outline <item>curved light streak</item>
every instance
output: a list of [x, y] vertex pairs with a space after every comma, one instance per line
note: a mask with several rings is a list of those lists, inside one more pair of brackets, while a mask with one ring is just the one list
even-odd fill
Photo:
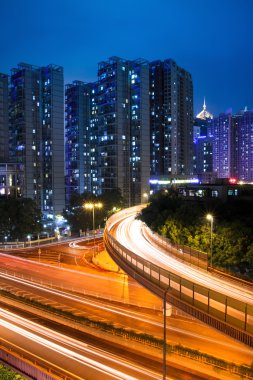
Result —
[[[111, 377], [120, 380], [136, 380], [136, 378], [121, 371], [113, 368], [111, 366], [120, 364], [126, 370], [130, 370], [134, 369], [136, 371], [142, 376], [148, 372], [149, 377], [155, 379], [159, 379], [159, 376], [149, 371], [145, 370], [114, 355], [109, 354], [105, 351], [96, 348], [54, 331], [49, 329], [34, 322], [29, 321], [10, 312], [0, 308], [0, 325], [45, 347], [51, 350], [74, 360], [79, 363], [89, 367], [107, 375], [109, 374]], [[110, 364], [110, 366], [101, 363], [100, 360], [107, 360]], [[93, 355], [98, 359], [94, 360], [85, 355]], [[4, 318], [9, 320], [7, 322]], [[62, 346], [64, 345], [68, 347], [68, 348]], [[78, 353], [80, 350], [82, 354]]]
[[[125, 247], [144, 259], [147, 260], [160, 267], [173, 272], [180, 276], [205, 287], [214, 290], [230, 297], [235, 298], [246, 303], [253, 305], [253, 295], [251, 291], [245, 287], [238, 285], [227, 280], [215, 277], [208, 272], [181, 262], [178, 260], [161, 251], [161, 249], [155, 247], [154, 243], [143, 234], [146, 227], [144, 223], [135, 219], [136, 214], [135, 212], [125, 216], [120, 214], [115, 234], [116, 239]], [[114, 220], [114, 225], [117, 223]]]
[[[146, 314], [130, 310], [126, 310], [118, 305], [114, 306], [110, 304], [101, 303], [100, 301], [93, 300], [89, 297], [87, 298], [73, 294], [73, 295], [63, 291], [55, 289], [48, 288], [41, 285], [37, 285], [27, 280], [22, 280], [7, 274], [3, 275], [0, 272], [0, 277], [6, 278], [10, 280], [19, 284], [23, 284], [28, 285], [31, 289], [38, 290], [42, 290], [49, 294], [59, 296], [65, 299], [73, 301], [78, 302], [83, 305], [91, 306], [97, 309], [124, 317], [143, 322], [144, 320], [147, 325], [163, 328], [163, 323], [158, 322]], [[227, 347], [234, 349], [234, 345], [221, 341], [217, 341], [217, 339], [214, 339], [209, 336], [202, 335], [183, 329], [173, 326], [167, 326], [167, 330], [180, 333], [190, 337], [204, 341], [212, 342], [222, 346]], [[246, 354], [251, 353], [251, 350], [246, 347], [238, 347], [235, 349]]]

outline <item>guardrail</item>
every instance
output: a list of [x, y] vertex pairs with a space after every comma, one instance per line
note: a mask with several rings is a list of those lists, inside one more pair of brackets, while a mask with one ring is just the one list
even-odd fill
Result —
[[[171, 304], [217, 329], [246, 344], [253, 347], [253, 306], [238, 300], [185, 279], [148, 261], [143, 259], [120, 244], [110, 233], [107, 227], [104, 232], [104, 239], [105, 247], [116, 262], [120, 266], [134, 278], [162, 298], [166, 295], [166, 300]], [[115, 223], [116, 215], [113, 220], [109, 220], [108, 224], [109, 228]]]
[[[101, 290], [100, 292], [88, 290], [83, 288], [83, 286], [67, 286], [65, 282], [54, 284], [54, 282], [43, 281], [37, 278], [36, 276], [34, 277], [27, 275], [21, 274], [17, 272], [5, 269], [5, 270], [1, 269], [0, 276], [5, 275], [13, 276], [14, 278], [21, 279], [25, 281], [28, 281], [33, 283], [38, 284], [43, 288], [47, 288], [59, 290], [63, 292], [70, 292], [79, 295], [84, 296], [91, 297], [95, 299], [100, 299], [104, 301], [113, 302], [119, 302], [117, 303], [138, 307], [144, 307], [149, 309], [161, 311], [161, 307], [148, 300], [142, 302], [136, 301], [127, 297], [122, 298], [122, 295], [118, 296], [112, 295], [110, 293], [106, 293]], [[70, 274], [73, 270], [68, 270], [64, 267], [63, 270]], [[0, 291], [3, 289], [0, 285]], [[45, 264], [41, 264], [42, 267]]]
[[46, 238], [34, 240], [32, 240], [21, 242], [8, 242], [0, 243], [0, 249], [8, 249], [19, 248], [32, 247], [37, 245], [41, 245], [54, 242], [59, 240], [55, 237], [50, 237]]
[[206, 269], [208, 268], [208, 258], [206, 253], [192, 248], [188, 246], [176, 244], [172, 244], [168, 239], [164, 237], [159, 235], [151, 230], [150, 228], [146, 227], [145, 229], [145, 233], [149, 238], [153, 240], [155, 244], [172, 255], [178, 258], [183, 261], [184, 261], [201, 268]]
[[0, 339], [0, 360], [15, 369], [27, 376], [31, 379], [44, 380], [55, 380], [59, 379], [66, 380], [81, 380], [81, 378], [72, 374], [68, 373], [55, 365], [19, 347], [5, 340]]

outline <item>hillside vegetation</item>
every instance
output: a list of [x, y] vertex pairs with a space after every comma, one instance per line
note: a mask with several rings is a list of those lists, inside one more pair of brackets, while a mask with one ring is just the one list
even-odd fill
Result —
[[212, 255], [213, 265], [249, 277], [253, 278], [253, 201], [236, 199], [231, 199], [224, 201], [217, 199], [196, 199], [190, 200], [180, 197], [176, 190], [171, 189], [165, 192], [164, 190], [157, 193], [150, 199], [150, 204], [140, 213], [139, 218], [148, 225], [151, 229], [168, 238], [171, 242], [192, 247], [205, 252], [210, 256], [210, 223], [205, 216], [212, 213], [213, 219], [213, 246]]

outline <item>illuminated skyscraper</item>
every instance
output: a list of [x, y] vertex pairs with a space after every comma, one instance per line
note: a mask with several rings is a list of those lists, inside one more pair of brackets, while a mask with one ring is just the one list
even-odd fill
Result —
[[10, 135], [11, 139], [10, 150], [10, 158], [12, 162], [23, 164], [25, 172], [24, 196], [34, 199], [45, 215], [52, 216], [62, 212], [65, 202], [64, 177], [64, 107], [63, 70], [61, 66], [51, 65], [40, 68], [28, 64], [22, 63], [16, 68], [12, 69], [11, 76], [10, 101]]
[[193, 154], [193, 84], [191, 74], [177, 65], [175, 61], [168, 59], [164, 61], [155, 61], [150, 63], [150, 118], [151, 140], [151, 175], [154, 176], [160, 175], [165, 176], [190, 175], [193, 171], [193, 164], [192, 160]]
[[66, 202], [68, 204], [72, 194], [76, 193], [91, 192], [91, 155], [90, 130], [91, 106], [90, 108], [92, 85], [79, 81], [75, 81], [71, 84], [66, 85], [65, 94], [66, 113], [65, 142], [65, 157], [66, 179]]
[[194, 173], [202, 178], [204, 173], [208, 173], [211, 177], [213, 170], [213, 146], [212, 125], [213, 115], [207, 111], [206, 103], [204, 98], [203, 110], [199, 113], [197, 115], [194, 121], [193, 131], [194, 151], [193, 149], [194, 155], [193, 154]]
[[253, 110], [249, 110], [246, 109], [233, 116], [232, 121], [233, 138], [232, 142], [234, 147], [233, 160], [233, 175], [240, 180], [253, 182]]
[[9, 127], [8, 106], [8, 76], [4, 74], [0, 73], [0, 162], [7, 162], [8, 158], [8, 153], [9, 143], [8, 145], [9, 137]]
[[55, 215], [60, 214], [65, 206], [64, 166], [64, 88], [63, 67], [51, 64], [40, 69], [41, 75], [42, 111], [42, 180], [42, 196], [43, 204], [42, 209], [46, 215]]
[[[185, 175], [191, 174], [193, 170], [192, 158], [193, 112], [193, 88], [191, 75], [171, 60], [159, 61], [151, 63], [143, 59], [139, 59], [132, 61], [116, 57], [112, 57], [105, 61], [100, 62], [98, 66], [98, 81], [90, 85], [85, 99], [84, 94], [86, 85], [76, 82], [66, 88], [67, 131], [66, 132], [67, 184], [68, 200], [73, 192], [81, 193], [90, 187], [91, 192], [98, 195], [111, 190], [119, 188], [128, 206], [146, 201], [143, 195], [148, 193], [150, 175], [166, 176]], [[88, 185], [81, 185], [84, 177]]]
[[233, 175], [233, 152], [234, 148], [232, 136], [232, 115], [231, 110], [225, 113], [221, 113], [218, 117], [214, 118], [212, 123], [213, 139], [213, 170], [218, 178], [228, 178]]
[[149, 165], [149, 72], [148, 63], [143, 60], [129, 61], [116, 57], [112, 57], [108, 61], [99, 63], [98, 75], [97, 112], [98, 123], [97, 127], [98, 135], [93, 137], [97, 142], [99, 191], [102, 192], [117, 188], [121, 189], [123, 197], [129, 205], [141, 203], [143, 194], [147, 191], [150, 170]]

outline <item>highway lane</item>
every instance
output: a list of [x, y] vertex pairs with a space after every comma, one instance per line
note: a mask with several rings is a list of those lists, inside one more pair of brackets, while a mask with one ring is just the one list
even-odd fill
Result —
[[[129, 327], [133, 329], [154, 335], [162, 339], [163, 335], [163, 317], [161, 312], [157, 312], [141, 308], [134, 309], [123, 304], [99, 300], [89, 297], [81, 296], [56, 289], [51, 289], [35, 283], [26, 280], [0, 273], [0, 287], [6, 289], [15, 294], [37, 300], [43, 304], [49, 304], [53, 307], [71, 310], [75, 314], [86, 316], [100, 320], [106, 321], [128, 329]], [[168, 318], [167, 327], [169, 341], [180, 343], [187, 346], [205, 351], [207, 346], [210, 354], [216, 355], [219, 353], [220, 357], [226, 358], [229, 351], [230, 360], [238, 361], [242, 360], [251, 364], [252, 358], [252, 350], [228, 338], [222, 337], [211, 329], [208, 329], [200, 324], [193, 321], [186, 321], [175, 318]], [[125, 276], [125, 287], [128, 287], [127, 280]]]
[[117, 228], [115, 228], [115, 238], [124, 246], [139, 256], [162, 268], [166, 269], [190, 281], [221, 293], [249, 304], [253, 306], [253, 294], [252, 290], [228, 280], [215, 277], [210, 273], [195, 267], [186, 264], [170, 256], [154, 245], [154, 243], [144, 231], [148, 228], [139, 220], [135, 219], [137, 209], [136, 206], [132, 214], [126, 216], [122, 213], [119, 213]]
[[161, 309], [161, 301], [145, 289], [135, 281], [129, 277], [127, 282], [128, 286], [126, 290], [124, 275], [105, 271], [98, 268], [90, 267], [85, 267], [75, 266], [73, 271], [67, 267], [50, 265], [44, 263], [40, 263], [18, 257], [14, 257], [6, 254], [0, 253], [0, 267], [2, 272], [6, 271], [19, 277], [26, 279], [31, 279], [35, 282], [37, 282], [67, 290], [72, 290], [78, 293], [87, 294], [98, 297], [127, 303], [132, 305], [141, 306], [154, 309]]
[[[114, 321], [120, 325], [134, 328], [140, 331], [153, 334], [161, 338], [163, 331], [163, 319], [162, 315], [151, 315], [147, 313], [119, 307], [119, 302], [156, 309], [157, 311], [161, 310], [161, 300], [153, 296], [128, 276], [109, 272], [102, 272], [98, 269], [88, 267], [81, 273], [75, 270], [67, 270], [66, 268], [53, 266], [12, 257], [8, 255], [0, 255], [0, 266], [25, 278], [31, 278], [35, 281], [53, 286], [61, 287], [67, 291], [72, 289], [83, 292], [83, 295], [88, 294], [100, 297], [109, 301], [101, 307], [100, 299], [97, 303], [97, 305], [88, 298], [86, 302], [81, 308], [85, 308], [88, 315], [104, 319], [110, 322]], [[176, 318], [168, 318], [167, 323], [168, 335], [168, 341], [172, 343], [179, 343], [211, 354], [233, 360], [239, 362], [252, 363], [252, 352], [243, 345], [197, 322]], [[64, 305], [80, 308], [80, 303], [73, 304], [73, 299], [70, 299], [68, 304], [60, 298], [57, 302]], [[111, 301], [117, 301], [117, 304], [113, 309], [113, 305]], [[90, 303], [89, 309], [87, 302]]]
[[1, 339], [15, 344], [34, 355], [41, 357], [54, 367], [62, 368], [66, 371], [78, 377], [83, 380], [94, 380], [94, 378], [108, 380], [114, 379], [123, 380], [134, 380], [139, 379], [156, 380], [160, 379], [160, 375], [138, 365], [123, 359], [122, 358], [92, 346], [49, 329], [34, 322], [29, 321], [6, 310], [0, 308]]

